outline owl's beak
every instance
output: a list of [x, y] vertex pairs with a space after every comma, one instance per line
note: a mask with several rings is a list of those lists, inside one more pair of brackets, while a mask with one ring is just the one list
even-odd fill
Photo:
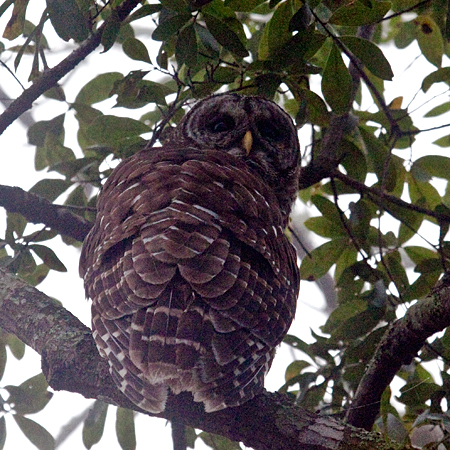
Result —
[[242, 146], [245, 150], [247, 155], [249, 155], [250, 152], [252, 147], [253, 142], [253, 138], [251, 132], [249, 131], [247, 131], [244, 136], [242, 140]]

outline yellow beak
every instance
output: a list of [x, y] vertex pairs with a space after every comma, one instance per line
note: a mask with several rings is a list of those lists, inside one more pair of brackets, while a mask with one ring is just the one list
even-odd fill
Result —
[[249, 131], [247, 131], [242, 140], [242, 145], [245, 150], [247, 155], [249, 155], [250, 152], [252, 147], [253, 142], [253, 138], [251, 132]]

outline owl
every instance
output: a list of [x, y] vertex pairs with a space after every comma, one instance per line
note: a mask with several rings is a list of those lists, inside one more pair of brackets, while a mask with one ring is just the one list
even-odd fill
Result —
[[276, 349], [287, 332], [294, 316], [299, 288], [299, 275], [295, 251], [284, 233], [292, 205], [297, 193], [300, 155], [297, 133], [290, 117], [274, 103], [265, 99], [234, 94], [223, 94], [202, 100], [187, 113], [162, 147], [149, 148], [121, 162], [113, 171], [99, 195], [96, 221], [84, 243], [80, 263], [80, 273], [84, 281], [86, 294], [92, 301], [92, 322], [93, 336], [101, 355], [108, 360], [112, 377], [120, 390], [137, 406], [152, 413], [163, 412], [169, 392], [191, 391], [194, 401], [203, 403], [206, 413], [240, 405], [261, 392]]

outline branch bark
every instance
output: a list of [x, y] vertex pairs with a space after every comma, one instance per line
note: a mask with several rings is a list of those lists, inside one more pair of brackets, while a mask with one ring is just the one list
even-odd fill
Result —
[[409, 364], [424, 344], [427, 338], [444, 329], [450, 325], [450, 273], [447, 272], [430, 293], [428, 297], [409, 308], [404, 317], [393, 323], [388, 330], [381, 341], [360, 383], [347, 415], [347, 422], [358, 428], [371, 429], [379, 410], [379, 406], [382, 394], [402, 365]]
[[[42, 356], [42, 369], [52, 389], [79, 393], [88, 398], [97, 398], [110, 403], [140, 411], [115, 386], [109, 375], [107, 362], [99, 356], [89, 330], [75, 317], [54, 300], [27, 284], [0, 267], [0, 327], [18, 337]], [[206, 431], [223, 435], [259, 450], [373, 450], [399, 449], [398, 444], [386, 443], [380, 435], [356, 429], [329, 417], [314, 414], [294, 405], [287, 395], [265, 392], [239, 408], [230, 408], [214, 413], [205, 413], [201, 404], [193, 403], [191, 395], [186, 393], [170, 397], [165, 411], [157, 416], [171, 420], [175, 420]], [[404, 445], [403, 450], [411, 448]]]
[[13, 187], [0, 185], [0, 206], [5, 208], [9, 212], [16, 212], [22, 214], [29, 222], [37, 224], [41, 223], [53, 229], [66, 236], [71, 237], [81, 242], [83, 241], [92, 226], [92, 224], [80, 216], [74, 214], [66, 207], [54, 204], [41, 196], [25, 191], [18, 187]]

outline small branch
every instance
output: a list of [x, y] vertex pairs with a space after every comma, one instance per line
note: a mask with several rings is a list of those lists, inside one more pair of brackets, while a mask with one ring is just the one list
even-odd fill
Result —
[[[0, 327], [18, 337], [42, 356], [42, 368], [49, 384], [53, 389], [79, 393], [88, 398], [96, 398], [117, 405], [145, 413], [130, 402], [115, 386], [109, 374], [107, 361], [101, 358], [95, 347], [90, 330], [57, 302], [0, 267]], [[225, 436], [259, 450], [330, 450], [334, 449], [371, 450], [397, 450], [399, 445], [386, 443], [379, 434], [366, 432], [344, 424], [330, 417], [316, 415], [294, 405], [290, 397], [275, 393], [264, 392], [240, 407], [230, 408], [214, 413], [205, 413], [202, 405], [194, 402], [188, 393], [170, 396], [165, 411], [157, 416], [170, 420], [179, 420], [190, 426]], [[411, 448], [404, 445], [403, 450]]]
[[439, 222], [450, 223], [450, 214], [438, 212], [416, 205], [406, 202], [395, 196], [386, 193], [372, 187], [367, 186], [363, 183], [357, 181], [347, 176], [337, 170], [331, 175], [340, 180], [347, 185], [352, 187], [360, 193], [364, 193], [368, 195], [374, 203], [384, 208], [385, 201], [389, 202], [403, 208], [433, 217], [439, 221]]
[[398, 12], [392, 14], [381, 19], [376, 22], [373, 23], [375, 24], [380, 23], [401, 15], [403, 14], [414, 10], [421, 6], [431, 2], [431, 0], [423, 0], [410, 7]]
[[450, 325], [450, 273], [446, 273], [431, 292], [428, 297], [409, 308], [404, 317], [398, 320], [391, 325], [380, 343], [377, 350], [364, 374], [347, 415], [347, 422], [354, 426], [370, 430], [379, 411], [379, 407], [382, 394], [402, 365], [409, 364], [430, 336], [444, 329]]
[[66, 236], [68, 236], [82, 242], [93, 225], [80, 216], [74, 214], [67, 208], [63, 206], [53, 204], [46, 199], [35, 194], [25, 191], [18, 187], [13, 187], [0, 185], [0, 206], [5, 208], [9, 212], [22, 214], [29, 222], [37, 224], [41, 223], [53, 229]]
[[[105, 27], [105, 23], [99, 27], [98, 31], [93, 34], [68, 56], [56, 66], [49, 70], [44, 71], [40, 77], [35, 80], [31, 86], [27, 89], [15, 100], [10, 105], [0, 116], [0, 136], [4, 131], [10, 125], [22, 114], [31, 108], [34, 101], [38, 98], [45, 92], [54, 86], [77, 65], [96, 49], [100, 43], [102, 34]], [[119, 16], [120, 20], [124, 20], [136, 6], [140, 3], [139, 0], [125, 0], [116, 10]]]

